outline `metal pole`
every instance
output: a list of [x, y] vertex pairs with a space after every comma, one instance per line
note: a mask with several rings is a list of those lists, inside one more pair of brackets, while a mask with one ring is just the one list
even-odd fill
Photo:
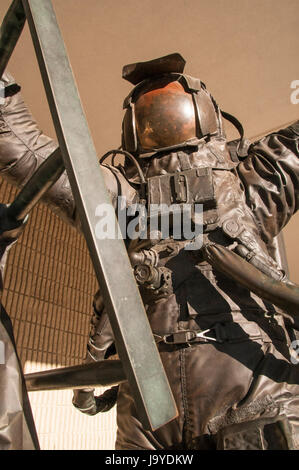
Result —
[[94, 363], [61, 368], [33, 373], [27, 374], [25, 376], [26, 386], [28, 391], [54, 390], [67, 389], [73, 389], [90, 387], [109, 386], [117, 384], [126, 381], [126, 377], [120, 360], [105, 360]]
[[11, 5], [1, 25], [0, 30], [0, 78], [1, 78], [5, 70], [12, 53], [19, 38], [21, 34], [26, 20], [26, 16], [24, 10], [23, 5], [21, 0], [14, 0]]
[[52, 5], [51, 0], [23, 0], [24, 6], [39, 64], [60, 147], [81, 221], [83, 231], [102, 293], [116, 341], [117, 350], [129, 382], [139, 416], [145, 428], [156, 429], [178, 416], [176, 406], [150, 327], [139, 292], [137, 288], [123, 240], [119, 239], [97, 239], [95, 231], [97, 221], [96, 210], [101, 203], [111, 207], [111, 203], [98, 162], [96, 153], [86, 121], [65, 48]]

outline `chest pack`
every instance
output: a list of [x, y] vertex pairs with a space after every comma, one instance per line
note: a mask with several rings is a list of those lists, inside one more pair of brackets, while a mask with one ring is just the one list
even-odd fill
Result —
[[205, 230], [211, 230], [215, 228], [218, 220], [217, 205], [213, 181], [213, 173], [211, 168], [194, 168], [170, 174], [161, 175], [152, 177], [147, 180], [147, 199], [148, 217], [164, 217], [176, 212], [181, 215], [181, 221], [186, 217], [190, 217], [192, 225], [197, 223], [196, 215], [202, 214], [202, 222]]

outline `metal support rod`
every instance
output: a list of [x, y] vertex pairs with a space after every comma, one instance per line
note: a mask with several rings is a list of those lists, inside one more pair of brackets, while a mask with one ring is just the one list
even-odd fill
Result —
[[44, 194], [55, 184], [65, 170], [59, 147], [41, 164], [32, 176], [27, 182], [15, 199], [9, 206], [7, 210], [7, 218], [19, 221], [23, 220], [27, 215], [39, 201]]
[[110, 386], [126, 381], [126, 377], [120, 360], [105, 360], [93, 363], [55, 369], [27, 374], [25, 374], [26, 387], [28, 391], [54, 390], [67, 389], [76, 389], [89, 387]]
[[0, 78], [1, 78], [5, 70], [12, 53], [19, 38], [22, 32], [24, 25], [26, 21], [26, 16], [24, 10], [23, 5], [21, 0], [14, 0], [11, 5], [4, 19], [0, 28]]
[[97, 211], [101, 204], [112, 208], [111, 201], [106, 189], [103, 176], [100, 169], [95, 149], [89, 131], [65, 48], [52, 5], [51, 0], [22, 0], [25, 10], [37, 56], [59, 144], [75, 200], [84, 234], [104, 300], [114, 334], [117, 350], [129, 382], [139, 416], [145, 428], [156, 429], [178, 416], [176, 405], [159, 355], [133, 274], [123, 240], [116, 238], [97, 239], [96, 226], [98, 222]]

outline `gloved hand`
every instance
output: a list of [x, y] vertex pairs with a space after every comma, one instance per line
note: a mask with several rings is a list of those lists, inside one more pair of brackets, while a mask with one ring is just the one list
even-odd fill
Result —
[[94, 389], [82, 389], [74, 390], [74, 394], [72, 402], [77, 409], [83, 413], [91, 416], [95, 415], [100, 412], [106, 412], [110, 410], [115, 404], [117, 399], [118, 386], [114, 386], [107, 390], [100, 396], [94, 396]]
[[[91, 326], [89, 335], [89, 339], [87, 347], [87, 355], [85, 361], [87, 363], [104, 360], [112, 354], [114, 353], [114, 340], [112, 331], [108, 316], [104, 308], [103, 300], [99, 290], [95, 295], [93, 304], [94, 312], [91, 321]], [[100, 412], [105, 412], [110, 410], [116, 402], [118, 389], [118, 386], [114, 386], [107, 390], [100, 396], [94, 396], [94, 388], [76, 389], [75, 388], [72, 402], [75, 407], [81, 411], [81, 412], [92, 416]]]

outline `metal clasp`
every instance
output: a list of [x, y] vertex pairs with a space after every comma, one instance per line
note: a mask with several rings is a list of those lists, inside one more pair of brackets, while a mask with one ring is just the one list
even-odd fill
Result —
[[[166, 344], [192, 344], [197, 338], [215, 342], [222, 343], [223, 341], [220, 334], [220, 324], [216, 324], [215, 326], [205, 330], [179, 330], [179, 331], [161, 336], [157, 335], [153, 335], [156, 337], [156, 342], [163, 342]], [[208, 336], [207, 333], [212, 332], [213, 330], [215, 333], [215, 337]]]
[[[221, 325], [220, 324], [216, 324], [216, 325], [210, 328], [203, 331], [196, 332], [196, 336], [197, 338], [201, 338], [212, 341], [220, 343], [223, 343], [223, 339], [221, 338], [220, 329]], [[210, 331], [215, 331], [215, 337], [211, 337], [206, 335], [206, 333], [212, 332]]]
[[212, 328], [196, 333], [196, 337], [199, 338], [201, 338], [214, 341], [218, 342], [217, 337], [215, 338], [207, 336], [206, 333], [207, 333], [213, 330], [215, 328]]
[[196, 339], [196, 333], [195, 331], [187, 330], [179, 330], [179, 331], [169, 334], [163, 336], [162, 341], [166, 344], [189, 344], [189, 342], [195, 339]]
[[182, 173], [178, 173], [174, 175], [174, 184], [175, 198], [175, 202], [183, 202], [181, 203], [187, 202], [188, 196], [188, 187], [186, 175]]

